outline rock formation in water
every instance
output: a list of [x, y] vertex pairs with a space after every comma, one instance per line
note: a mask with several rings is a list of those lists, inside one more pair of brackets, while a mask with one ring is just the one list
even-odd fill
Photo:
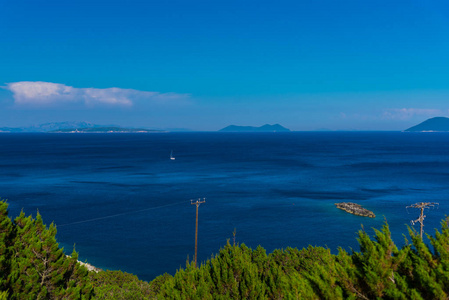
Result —
[[355, 215], [373, 218], [375, 218], [375, 214], [371, 211], [368, 210], [364, 208], [360, 205], [355, 203], [347, 202], [343, 202], [339, 203], [335, 203], [335, 204], [338, 208]]

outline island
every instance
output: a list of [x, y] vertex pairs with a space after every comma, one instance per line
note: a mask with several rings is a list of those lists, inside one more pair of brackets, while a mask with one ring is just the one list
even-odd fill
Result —
[[335, 203], [336, 207], [347, 212], [358, 216], [362, 216], [366, 217], [375, 218], [375, 214], [371, 211], [368, 210], [364, 208], [360, 205], [355, 203], [349, 202], [342, 202], [340, 203]]
[[249, 126], [244, 126], [230, 125], [218, 131], [222, 132], [290, 132], [290, 130], [286, 128], [279, 124], [269, 125], [270, 124], [266, 124], [264, 125], [259, 127]]
[[435, 117], [426, 120], [423, 122], [415, 126], [409, 128], [404, 131], [408, 132], [449, 132], [449, 118], [445, 117]]
[[116, 125], [99, 125], [84, 121], [76, 121], [72, 122], [66, 121], [68, 122], [57, 122], [47, 123], [25, 127], [14, 128], [10, 127], [0, 127], [0, 133], [35, 133], [37, 132], [42, 133], [144, 133], [165, 132], [169, 132], [166, 130], [146, 129], [138, 128], [127, 128]]

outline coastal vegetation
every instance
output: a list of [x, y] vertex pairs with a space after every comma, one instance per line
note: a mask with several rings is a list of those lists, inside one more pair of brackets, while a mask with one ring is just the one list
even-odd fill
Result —
[[164, 274], [149, 282], [141, 281], [134, 275], [118, 271], [90, 271], [78, 262], [78, 255], [74, 250], [70, 257], [65, 255], [55, 239], [56, 227], [53, 223], [47, 228], [38, 212], [35, 218], [22, 213], [13, 220], [8, 216], [7, 203], [0, 200], [0, 299], [376, 299], [447, 299], [449, 295], [449, 219], [441, 221], [441, 231], [436, 230], [434, 236], [427, 235], [428, 244], [412, 228], [408, 229], [409, 239], [402, 248], [398, 248], [392, 240], [389, 228], [387, 223], [371, 237], [363, 229], [358, 232], [359, 251], [348, 252], [340, 248], [337, 254], [332, 254], [328, 248], [310, 246], [304, 249], [289, 248], [276, 250], [269, 254], [260, 246], [253, 250], [242, 244], [227, 244], [215, 255], [197, 267], [187, 260], [185, 268], [179, 269], [174, 275]]

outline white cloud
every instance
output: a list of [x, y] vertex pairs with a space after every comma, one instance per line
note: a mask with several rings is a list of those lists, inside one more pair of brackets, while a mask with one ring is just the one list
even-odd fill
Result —
[[13, 93], [14, 102], [17, 106], [26, 107], [44, 107], [55, 106], [80, 105], [89, 107], [106, 106], [132, 106], [136, 101], [143, 100], [159, 103], [169, 102], [189, 97], [187, 94], [165, 93], [141, 91], [132, 89], [110, 88], [101, 89], [97, 88], [76, 88], [62, 84], [56, 83], [36, 81], [23, 81], [21, 82], [8, 83], [5, 88]]
[[441, 110], [437, 109], [433, 109], [411, 108], [401, 108], [399, 109], [389, 109], [384, 111], [382, 115], [383, 120], [384, 119], [401, 120], [407, 120], [412, 118], [416, 116], [427, 116], [425, 117], [440, 116], [444, 114], [445, 113]]

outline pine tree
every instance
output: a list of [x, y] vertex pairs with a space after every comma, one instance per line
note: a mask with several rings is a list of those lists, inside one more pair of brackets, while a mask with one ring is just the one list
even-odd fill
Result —
[[448, 263], [445, 258], [446, 252], [445, 248], [449, 245], [447, 227], [448, 226], [443, 223], [442, 229], [443, 233], [441, 234], [437, 233], [436, 238], [431, 238], [431, 241], [434, 246], [435, 252], [433, 254], [429, 247], [415, 230], [408, 228], [410, 237], [412, 241], [412, 247], [409, 253], [407, 264], [403, 267], [410, 285], [425, 299], [447, 299], [449, 294], [449, 288], [446, 283], [449, 276], [449, 270], [443, 268]]
[[7, 204], [5, 201], [0, 201], [0, 291], [4, 291], [6, 292], [9, 288], [7, 279], [7, 275], [10, 273], [11, 263], [11, 248], [13, 237], [13, 225], [11, 219], [8, 217]]
[[8, 279], [12, 291], [11, 298], [14, 299], [90, 299], [93, 294], [93, 289], [87, 278], [88, 270], [77, 262], [77, 255], [75, 251], [72, 257], [67, 257], [59, 246], [55, 239], [56, 231], [56, 227], [52, 223], [48, 229], [43, 223], [41, 215], [38, 213], [35, 220], [30, 216], [26, 218], [24, 213], [22, 212], [15, 220], [15, 237], [12, 249], [11, 269]]
[[10, 289], [8, 278], [8, 274], [10, 273], [11, 269], [11, 263], [12, 245], [14, 236], [13, 225], [11, 220], [8, 216], [7, 205], [6, 201], [0, 201], [0, 291], [2, 291], [0, 294], [0, 299], [7, 299]]
[[397, 289], [396, 280], [401, 276], [397, 271], [399, 267], [406, 258], [405, 252], [399, 252], [392, 239], [388, 224], [384, 224], [381, 231], [375, 229], [375, 240], [371, 240], [367, 233], [363, 230], [359, 231], [359, 242], [361, 251], [353, 253], [353, 259], [356, 269], [357, 279], [357, 283], [364, 292], [365, 296], [369, 298], [374, 297], [387, 297], [399, 299], [406, 299], [406, 296]]

